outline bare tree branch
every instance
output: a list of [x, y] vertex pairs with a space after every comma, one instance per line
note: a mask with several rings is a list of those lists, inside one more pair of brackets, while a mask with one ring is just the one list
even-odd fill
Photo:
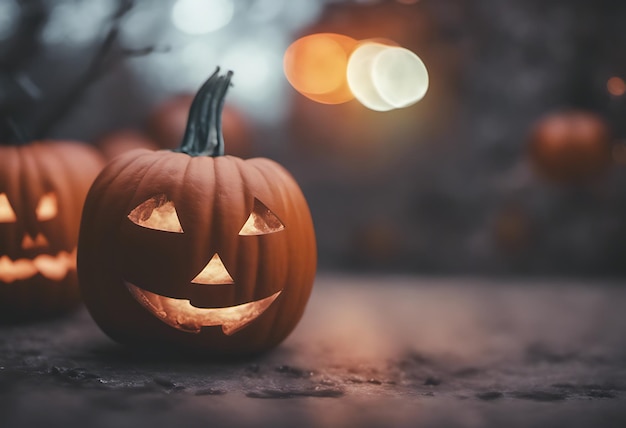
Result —
[[85, 72], [81, 77], [70, 89], [63, 99], [58, 102], [48, 116], [43, 118], [34, 135], [40, 138], [48, 134], [77, 106], [79, 101], [90, 87], [98, 80], [117, 66], [127, 58], [145, 56], [157, 52], [166, 52], [169, 48], [159, 48], [152, 46], [136, 49], [130, 49], [119, 46], [119, 36], [121, 23], [126, 15], [130, 12], [134, 5], [134, 0], [119, 0], [118, 7], [111, 19], [111, 26], [98, 48]]

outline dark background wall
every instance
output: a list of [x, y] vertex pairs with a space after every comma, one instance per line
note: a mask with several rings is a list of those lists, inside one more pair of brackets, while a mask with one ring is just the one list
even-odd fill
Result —
[[[626, 273], [626, 177], [622, 147], [626, 142], [626, 96], [609, 94], [606, 82], [612, 77], [626, 78], [626, 3], [618, 1], [463, 0], [294, 2], [237, 1], [233, 19], [225, 28], [207, 35], [184, 35], [170, 24], [173, 1], [138, 1], [117, 22], [114, 15], [125, 2], [76, 0], [0, 0], [0, 111], [35, 137], [71, 138], [94, 142], [104, 134], [119, 128], [142, 128], [156, 105], [177, 92], [192, 91], [219, 63], [236, 71], [231, 103], [241, 114], [249, 131], [250, 154], [276, 158], [293, 173], [307, 195], [316, 225], [321, 269], [385, 270], [390, 272], [620, 276]], [[304, 98], [289, 87], [281, 71], [282, 52], [299, 35], [328, 30], [357, 38], [388, 37], [419, 54], [429, 69], [431, 84], [427, 97], [415, 106], [387, 113], [371, 112], [354, 101], [338, 106], [320, 105]], [[613, 158], [598, 174], [574, 180], [551, 180], [537, 171], [528, 155], [530, 131], [545, 115], [573, 108], [600, 115], [610, 129]], [[102, 54], [103, 41], [113, 25], [121, 32], [113, 47]], [[5, 142], [12, 137], [5, 123], [0, 135]]]

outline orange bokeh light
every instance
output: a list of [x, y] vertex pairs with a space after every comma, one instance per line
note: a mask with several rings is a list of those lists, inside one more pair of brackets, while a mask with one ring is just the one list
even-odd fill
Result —
[[614, 96], [623, 96], [626, 92], [626, 84], [622, 78], [616, 77], [611, 77], [607, 82], [607, 89], [610, 94]]
[[315, 101], [326, 104], [339, 104], [349, 101], [354, 98], [348, 86], [346, 75], [347, 66], [350, 55], [357, 45], [357, 41], [347, 36], [331, 33], [319, 33], [306, 36], [297, 40], [289, 46], [284, 55], [284, 71], [287, 79], [294, 88], [303, 95]]

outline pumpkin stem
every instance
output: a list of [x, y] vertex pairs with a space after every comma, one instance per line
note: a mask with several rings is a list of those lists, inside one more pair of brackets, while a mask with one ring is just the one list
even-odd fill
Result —
[[190, 108], [186, 130], [180, 147], [174, 151], [185, 153], [191, 156], [224, 156], [224, 142], [221, 127], [221, 116], [226, 93], [229, 87], [233, 72], [229, 71], [223, 76], [218, 75], [221, 68], [217, 67], [216, 71], [209, 77], [199, 90], [194, 99]]

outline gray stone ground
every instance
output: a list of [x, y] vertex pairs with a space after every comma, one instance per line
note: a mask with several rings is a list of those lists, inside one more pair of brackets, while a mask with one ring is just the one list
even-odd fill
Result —
[[626, 290], [608, 282], [483, 280], [467, 278], [361, 277], [329, 275], [319, 276], [306, 315], [294, 333], [277, 349], [261, 357], [231, 362], [191, 361], [173, 357], [132, 354], [103, 335], [84, 309], [68, 317], [44, 323], [0, 328], [0, 426], [4, 428], [22, 427], [93, 427], [320, 426], [521, 427], [532, 426], [603, 427], [626, 427]]

